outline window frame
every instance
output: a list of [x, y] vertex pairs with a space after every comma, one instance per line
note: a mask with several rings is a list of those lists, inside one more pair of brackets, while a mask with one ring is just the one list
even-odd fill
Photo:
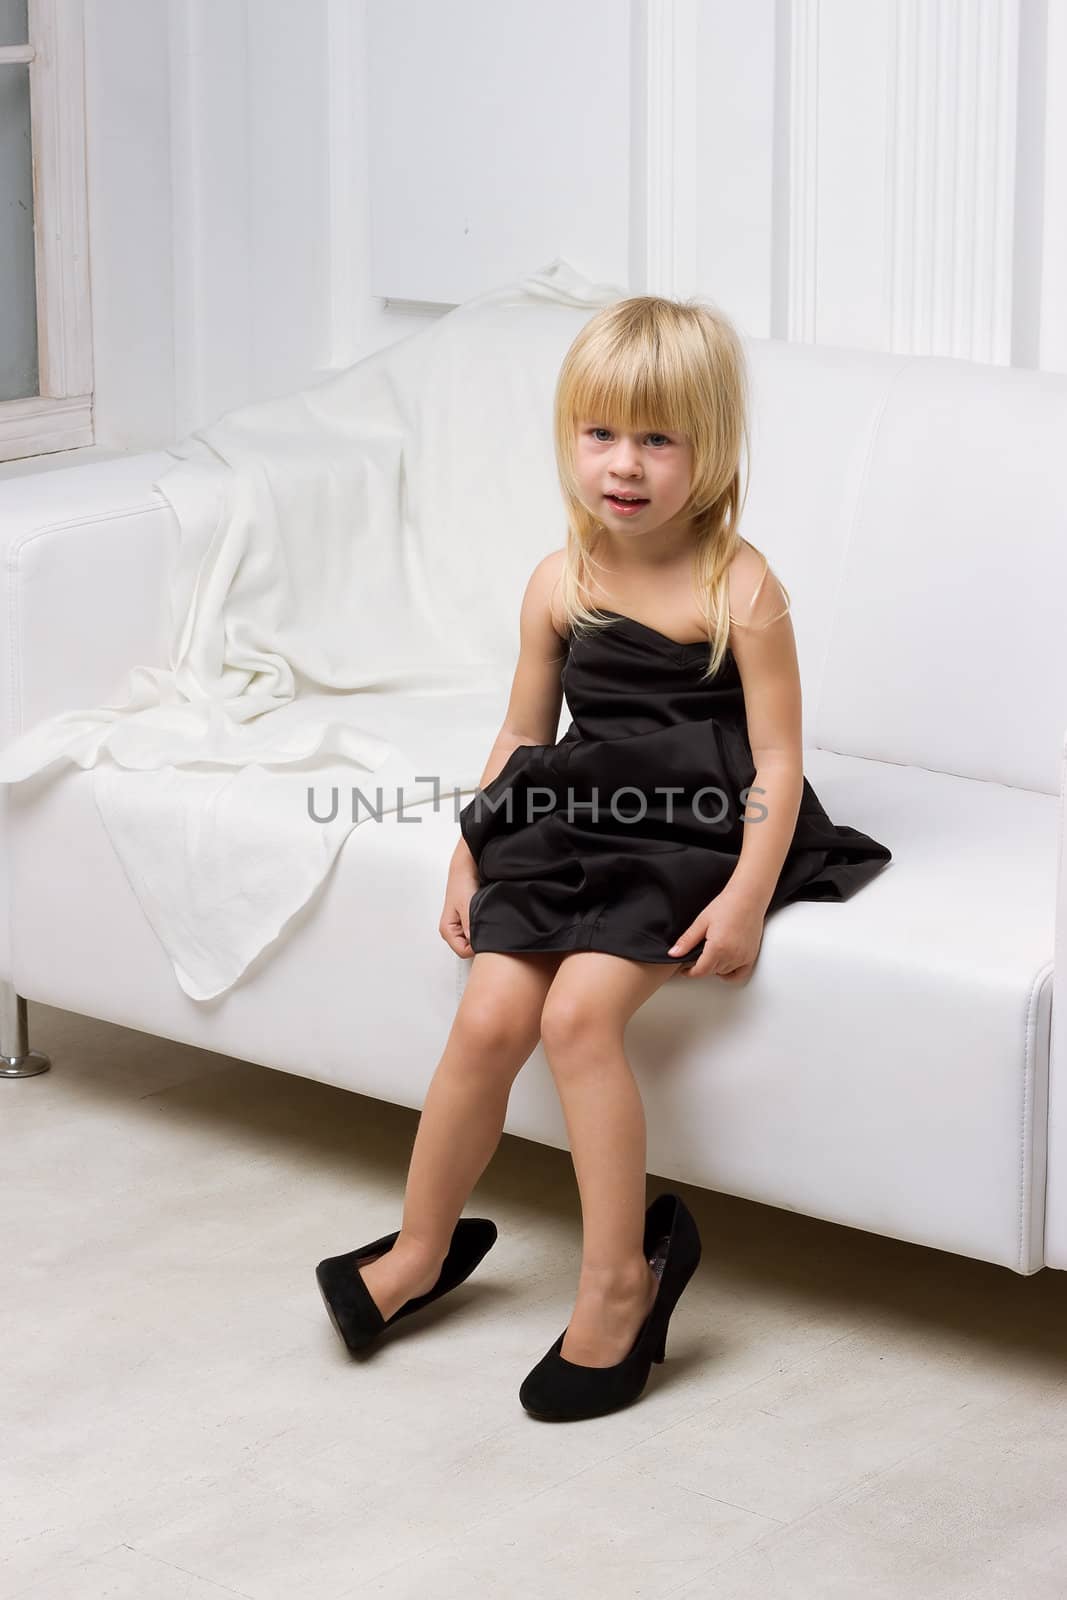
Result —
[[34, 240], [39, 388], [36, 396], [0, 401], [0, 462], [95, 444], [93, 416], [93, 362], [89, 266], [84, 73], [84, 0], [28, 0], [28, 44], [0, 47], [0, 72], [9, 64], [29, 65]]

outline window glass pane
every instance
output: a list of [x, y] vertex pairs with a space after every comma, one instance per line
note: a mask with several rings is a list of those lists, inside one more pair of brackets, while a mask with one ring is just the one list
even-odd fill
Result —
[[29, 87], [29, 66], [24, 64], [0, 64], [0, 401], [37, 395], [38, 391], [38, 364]]
[[24, 44], [28, 42], [27, 7], [27, 0], [0, 0], [0, 45]]

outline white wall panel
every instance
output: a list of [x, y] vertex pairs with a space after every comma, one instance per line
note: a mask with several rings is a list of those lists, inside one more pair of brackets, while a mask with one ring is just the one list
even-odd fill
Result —
[[850, 4], [848, 0], [807, 0], [801, 9], [812, 16], [817, 69], [809, 103], [810, 125], [793, 128], [798, 138], [812, 142], [817, 181], [808, 197], [813, 206], [810, 227], [813, 325], [803, 335], [820, 343], [863, 349], [886, 349], [885, 269], [889, 210], [886, 186], [888, 6], [880, 3]]
[[255, 388], [260, 394], [281, 394], [305, 384], [315, 353], [325, 345], [329, 313], [329, 260], [325, 245], [329, 212], [329, 59], [326, 7], [283, 0], [248, 0], [247, 37], [247, 170], [251, 318], [250, 337]]
[[890, 318], [884, 348], [1004, 364], [1011, 363], [1012, 271], [1016, 157], [1018, 0], [898, 0], [891, 4], [887, 55], [889, 116], [887, 191], [891, 220], [887, 286]]
[[1046, 369], [1067, 372], [1067, 97], [1062, 90], [1067, 81], [1067, 4], [1062, 0], [1049, 0], [1043, 57], [1046, 72], [1042, 98], [1043, 145], [1030, 177], [1040, 190], [1040, 268], [1036, 276], [1035, 293], [1038, 303], [1035, 364]]
[[176, 0], [171, 4], [172, 112], [176, 275], [175, 340], [178, 369], [178, 426], [184, 431], [250, 399], [270, 397], [304, 385], [327, 338], [328, 307], [326, 242], [329, 210], [327, 22], [324, 6], [278, 0]]
[[695, 153], [695, 186], [686, 203], [695, 207], [696, 258], [692, 281], [677, 292], [702, 295], [726, 309], [744, 333], [758, 337], [771, 337], [774, 311], [774, 251], [776, 195], [776, 0], [749, 0], [741, 7], [733, 0], [700, 0], [696, 7], [697, 29], [686, 65], [695, 83], [695, 120], [689, 136]]
[[699, 276], [698, 251], [701, 181], [697, 135], [702, 101], [698, 49], [699, 13], [696, 0], [675, 0], [668, 6], [642, 4], [634, 9], [641, 26], [635, 41], [634, 74], [634, 162], [632, 195], [633, 235], [641, 268], [630, 274], [632, 290], [678, 297], [693, 293]]
[[94, 380], [94, 426], [100, 447], [147, 449], [173, 436], [175, 399], [174, 340], [174, 240], [172, 232], [170, 54], [166, 7], [149, 9], [139, 0], [86, 0], [85, 15], [86, 153]]
[[791, 31], [789, 289], [788, 337], [829, 344], [1010, 364], [1012, 357], [1017, 156], [1019, 0], [792, 0], [788, 20]]
[[541, 0], [534, 6], [503, 6], [483, 0], [369, 0], [367, 13], [372, 295], [453, 304], [561, 255], [596, 281], [628, 282], [631, 192], [631, 0]]

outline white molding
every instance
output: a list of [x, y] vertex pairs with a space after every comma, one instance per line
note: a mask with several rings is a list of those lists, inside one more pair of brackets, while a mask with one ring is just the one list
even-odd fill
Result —
[[888, 207], [885, 284], [887, 348], [893, 351], [1007, 364], [1011, 362], [1019, 0], [966, 0], [895, 0], [889, 15], [886, 202]]
[[199, 331], [203, 305], [202, 276], [199, 269], [197, 109], [193, 78], [199, 40], [196, 31], [197, 18], [185, 0], [168, 0], [171, 122], [170, 162], [173, 257], [173, 353], [175, 433], [181, 437], [201, 418], [203, 383]]
[[697, 135], [699, 68], [699, 21], [697, 0], [648, 0], [644, 8], [645, 70], [645, 136], [644, 169], [647, 218], [643, 292], [678, 297], [695, 294], [698, 288], [698, 208]]
[[34, 397], [3, 402], [0, 406], [0, 461], [13, 461], [36, 455], [93, 445], [94, 441], [92, 422], [92, 396], [83, 395], [64, 398]]
[[1067, 297], [1063, 291], [1067, 278], [1067, 101], [1059, 90], [1067, 73], [1067, 7], [1060, 0], [1048, 6], [1045, 62], [1042, 224], [1039, 302], [1037, 310], [1038, 340], [1038, 365], [1043, 369], [1067, 373]]
[[790, 14], [788, 233], [786, 317], [786, 339], [799, 342], [815, 342], [817, 336], [818, 174], [819, 68], [819, 0], [794, 0]]
[[[257, 308], [251, 217], [256, 200], [250, 101], [250, 0], [233, 0], [222, 6], [211, 0], [168, 0], [168, 35], [170, 47], [172, 233], [174, 270], [174, 426], [179, 437], [255, 396], [254, 328]], [[299, 114], [299, 96], [287, 114]]]
[[327, 261], [326, 349], [321, 353], [316, 372], [327, 373], [344, 369], [356, 360], [360, 345], [360, 296], [364, 293], [364, 236], [361, 215], [367, 207], [366, 156], [366, 133], [357, 120], [365, 107], [365, 95], [361, 92], [365, 78], [363, 7], [354, 0], [326, 0], [327, 147], [325, 154], [329, 169]]

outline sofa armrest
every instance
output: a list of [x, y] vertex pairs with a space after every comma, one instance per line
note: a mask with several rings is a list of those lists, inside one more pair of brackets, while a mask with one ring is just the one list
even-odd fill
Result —
[[[129, 669], [138, 664], [168, 664], [170, 624], [166, 575], [178, 541], [177, 523], [169, 504], [152, 484], [175, 463], [167, 452], [158, 450], [0, 479], [0, 748], [42, 719], [59, 712], [118, 700]], [[0, 981], [11, 978], [14, 931], [10, 926], [8, 788], [0, 784]]]
[[1047, 1127], [1047, 1154], [1044, 1258], [1047, 1265], [1067, 1270], [1067, 738], [1066, 734], [1062, 747], [1058, 835], [1053, 990], [1050, 1037]]
[[152, 483], [175, 463], [173, 457], [160, 450], [0, 481], [0, 596], [4, 643], [0, 655], [0, 746], [56, 712], [114, 701], [133, 665], [167, 665], [170, 623], [166, 576], [177, 542], [177, 522], [168, 503]]

